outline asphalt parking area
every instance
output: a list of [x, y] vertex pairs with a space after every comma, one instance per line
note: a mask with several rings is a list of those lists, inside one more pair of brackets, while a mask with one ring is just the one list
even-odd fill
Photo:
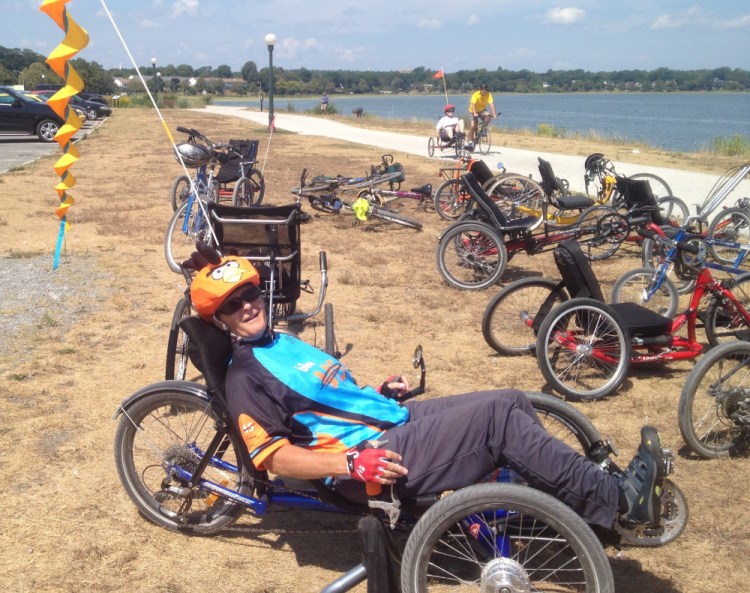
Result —
[[[35, 136], [28, 135], [0, 134], [0, 175], [12, 169], [34, 161], [42, 157], [60, 150], [59, 145], [55, 142], [43, 142]], [[92, 122], [88, 120], [74, 137], [74, 142], [78, 139], [85, 136], [100, 125], [105, 119], [99, 119]]]

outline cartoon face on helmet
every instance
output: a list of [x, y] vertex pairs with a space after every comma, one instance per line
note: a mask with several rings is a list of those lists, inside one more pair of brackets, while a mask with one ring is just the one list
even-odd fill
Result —
[[190, 288], [192, 302], [202, 319], [209, 322], [216, 312], [230, 295], [240, 287], [252, 284], [256, 286], [260, 285], [260, 276], [255, 267], [245, 258], [233, 256], [223, 258], [219, 264], [210, 264], [201, 269], [194, 278]]

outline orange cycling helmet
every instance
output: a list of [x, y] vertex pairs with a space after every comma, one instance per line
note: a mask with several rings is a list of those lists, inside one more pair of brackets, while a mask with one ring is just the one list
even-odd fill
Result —
[[229, 256], [221, 259], [220, 263], [208, 265], [199, 270], [192, 282], [190, 288], [192, 303], [202, 319], [209, 322], [227, 298], [237, 289], [248, 284], [259, 286], [260, 282], [260, 275], [254, 266], [245, 258], [234, 256]]

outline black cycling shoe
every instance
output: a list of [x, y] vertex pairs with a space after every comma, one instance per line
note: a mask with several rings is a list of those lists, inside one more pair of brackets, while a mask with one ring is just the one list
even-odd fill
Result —
[[634, 524], [656, 526], [660, 524], [661, 506], [660, 500], [663, 482], [668, 470], [663, 451], [659, 434], [656, 428], [649, 426], [644, 426], [641, 430], [641, 442], [636, 455], [625, 470], [615, 475], [619, 486], [627, 502], [627, 509], [622, 512], [619, 517], [620, 523], [625, 525]]

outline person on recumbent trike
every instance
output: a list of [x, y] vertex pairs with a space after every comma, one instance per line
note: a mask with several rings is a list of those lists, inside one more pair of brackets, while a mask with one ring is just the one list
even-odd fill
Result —
[[609, 472], [546, 432], [524, 392], [512, 389], [482, 391], [420, 401], [398, 402], [410, 388], [404, 376], [390, 376], [379, 388], [360, 387], [341, 362], [294, 337], [270, 331], [258, 273], [250, 262], [240, 257], [206, 257], [196, 252], [192, 257], [192, 267], [198, 270], [191, 286], [192, 303], [202, 319], [231, 333], [234, 353], [226, 377], [225, 389], [231, 417], [238, 425], [255, 468], [298, 479], [331, 479], [332, 487], [357, 492], [364, 500], [365, 484], [392, 485], [394, 494], [402, 499], [454, 490], [477, 483], [499, 467], [510, 467], [531, 486], [559, 498], [589, 523], [609, 531], [615, 526], [659, 526], [661, 515], [660, 491], [671, 466], [656, 428], [643, 426], [638, 451], [626, 469]]
[[451, 104], [447, 104], [444, 109], [444, 116], [440, 118], [436, 125], [436, 130], [437, 136], [441, 144], [445, 146], [452, 146], [456, 139], [464, 139], [464, 124], [463, 120], [455, 116], [455, 106]]

